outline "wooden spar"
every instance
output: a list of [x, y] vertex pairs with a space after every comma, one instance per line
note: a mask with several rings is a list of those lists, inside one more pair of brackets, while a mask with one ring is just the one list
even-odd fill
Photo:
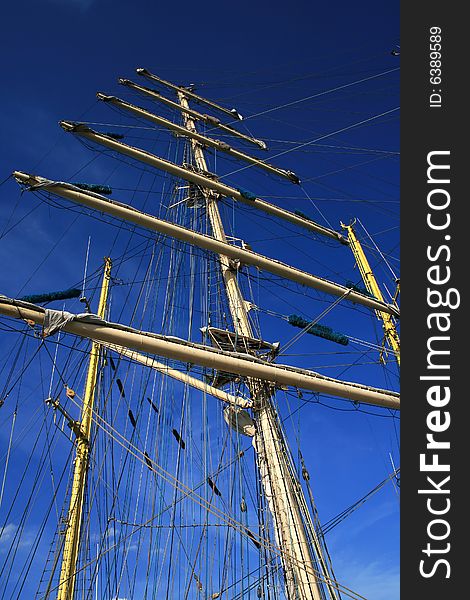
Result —
[[[72, 320], [63, 327], [64, 331], [79, 336], [92, 339], [98, 342], [121, 346], [143, 352], [228, 372], [242, 376], [255, 378], [281, 385], [285, 385], [335, 396], [354, 401], [399, 410], [399, 394], [366, 386], [359, 384], [332, 379], [314, 372], [265, 362], [247, 355], [228, 352], [147, 332], [143, 332], [114, 323], [97, 324], [80, 320]], [[41, 307], [0, 296], [0, 314], [29, 321], [42, 325], [44, 321], [45, 310]]]
[[[266, 500], [274, 522], [274, 529], [277, 542], [282, 551], [282, 560], [287, 596], [291, 600], [320, 600], [321, 595], [309, 547], [307, 531], [301, 517], [298, 497], [301, 491], [295, 484], [289, 464], [288, 453], [279, 430], [277, 414], [271, 402], [271, 393], [262, 380], [250, 378], [247, 382], [253, 404], [253, 414], [256, 424], [256, 430], [253, 444]], [[253, 337], [252, 329], [248, 316], [248, 311], [236, 275], [232, 270], [226, 256], [220, 254], [220, 263], [235, 333], [240, 336]], [[226, 243], [226, 237], [216, 198], [203, 188], [206, 204], [206, 208], [215, 238]], [[191, 143], [195, 162], [201, 170], [208, 170], [202, 147], [193, 139]], [[186, 128], [192, 132], [196, 131], [195, 123], [188, 114], [182, 113]], [[183, 108], [188, 108], [188, 100], [184, 92], [179, 92], [178, 97]]]
[[[384, 301], [383, 296], [377, 282], [363, 249], [354, 231], [353, 224], [347, 225], [342, 224], [342, 228], [347, 229], [349, 244], [354, 256], [366, 288], [373, 296], [380, 300]], [[378, 318], [382, 321], [385, 338], [394, 353], [398, 366], [400, 366], [400, 340], [394, 320], [391, 314], [377, 310], [376, 313]]]
[[240, 260], [244, 264], [251, 265], [287, 279], [318, 290], [337, 296], [343, 296], [348, 300], [368, 307], [373, 309], [391, 313], [398, 316], [399, 312], [395, 306], [386, 304], [368, 296], [322, 278], [313, 275], [246, 249], [242, 249], [211, 237], [171, 223], [141, 212], [127, 205], [106, 198], [94, 193], [79, 189], [69, 183], [55, 182], [36, 176], [16, 171], [13, 175], [17, 181], [24, 185], [35, 187], [43, 189], [62, 197], [154, 231], [162, 233], [211, 251], [219, 253], [227, 257]]
[[296, 184], [300, 183], [299, 178], [291, 171], [279, 168], [272, 165], [255, 157], [250, 156], [230, 146], [224, 142], [202, 135], [195, 131], [191, 131], [164, 118], [149, 112], [142, 108], [129, 103], [114, 96], [111, 96], [98, 92], [96, 97], [100, 100], [125, 110], [138, 117], [146, 119], [156, 124], [164, 127], [180, 135], [192, 138], [204, 146], [212, 147], [233, 157], [242, 160], [258, 167], [268, 172], [287, 179]]
[[[74, 472], [66, 527], [61, 570], [59, 579], [57, 600], [73, 600], [75, 587], [76, 569], [79, 549], [85, 488], [89, 462], [89, 454], [90, 438], [94, 401], [100, 353], [100, 344], [94, 341], [91, 350], [78, 434], [76, 444], [76, 457], [74, 463]], [[105, 258], [104, 274], [97, 315], [104, 319], [106, 309], [110, 278], [111, 262], [110, 258]]]
[[324, 235], [346, 244], [349, 243], [340, 233], [283, 209], [256, 197], [247, 197], [246, 193], [209, 177], [205, 174], [196, 172], [156, 156], [146, 151], [130, 146], [107, 135], [96, 132], [84, 125], [61, 120], [60, 125], [66, 131], [82, 137], [156, 168], [167, 172], [171, 174], [234, 199], [248, 205], [261, 210], [266, 213], [275, 216], [318, 234]]
[[175, 91], [184, 93], [187, 96], [193, 99], [198, 103], [205, 104], [221, 112], [242, 121], [244, 119], [237, 110], [233, 108], [232, 109], [228, 109], [219, 105], [212, 101], [202, 97], [196, 94], [190, 90], [182, 86], [178, 86], [159, 77], [151, 73], [144, 68], [137, 68], [136, 73], [147, 78], [148, 79], [163, 85]]
[[[212, 127], [216, 127], [232, 136], [237, 137], [247, 142], [254, 144], [264, 151], [268, 148], [264, 141], [254, 138], [243, 133], [226, 124], [222, 124], [217, 118], [210, 115], [200, 113], [191, 108], [188, 108], [183, 111], [192, 117], [196, 120], [201, 121]], [[181, 105], [165, 97], [155, 90], [142, 86], [124, 78], [119, 78], [118, 83], [136, 91], [154, 100], [156, 100], [172, 108], [183, 112]]]
[[244, 408], [248, 408], [252, 405], [251, 401], [241, 397], [236, 397], [206, 383], [196, 378], [172, 368], [165, 364], [159, 362], [152, 357], [143, 355], [133, 350], [128, 349], [124, 347], [110, 344], [101, 344], [105, 347], [119, 354], [128, 358], [133, 361], [137, 362], [189, 385], [222, 401], [232, 405]]

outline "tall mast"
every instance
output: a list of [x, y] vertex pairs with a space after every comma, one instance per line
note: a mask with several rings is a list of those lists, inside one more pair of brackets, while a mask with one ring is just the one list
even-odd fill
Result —
[[[93, 341], [91, 349], [82, 408], [80, 421], [74, 429], [77, 439], [76, 457], [74, 464], [74, 472], [70, 502], [67, 518], [67, 522], [58, 591], [57, 600], [73, 600], [76, 574], [76, 568], [79, 549], [85, 488], [89, 463], [90, 436], [100, 353], [100, 344]], [[107, 304], [111, 266], [111, 259], [106, 256], [105, 260], [103, 280], [97, 313], [99, 317], [104, 318]]]
[[[262, 483], [269, 507], [273, 516], [276, 535], [280, 547], [285, 578], [287, 596], [289, 600], [320, 600], [322, 596], [318, 580], [318, 563], [312, 559], [307, 533], [301, 515], [299, 496], [302, 492], [299, 484], [294, 481], [287, 457], [287, 453], [275, 410], [271, 402], [269, 389], [261, 380], [249, 379], [248, 384], [254, 406], [257, 428], [254, 442]], [[245, 337], [253, 337], [247, 306], [238, 284], [236, 272], [233, 268], [228, 257], [220, 254], [220, 262], [230, 310], [236, 334]], [[202, 188], [214, 237], [220, 241], [227, 242], [222, 221], [217, 203], [218, 196], [206, 188]], [[207, 172], [207, 166], [202, 146], [193, 138], [191, 144], [197, 168]], [[194, 121], [188, 112], [182, 112], [185, 126], [190, 132], [197, 133]], [[183, 109], [189, 108], [185, 92], [178, 89], [178, 98]]]
[[[341, 224], [343, 228], [347, 230], [349, 245], [353, 253], [365, 286], [368, 292], [379, 301], [384, 302], [384, 299], [370, 265], [365, 254], [361, 244], [357, 237], [353, 227], [354, 222], [349, 225]], [[399, 367], [400, 365], [400, 341], [396, 326], [395, 321], [392, 315], [376, 309], [377, 317], [382, 321], [385, 338], [394, 354]]]

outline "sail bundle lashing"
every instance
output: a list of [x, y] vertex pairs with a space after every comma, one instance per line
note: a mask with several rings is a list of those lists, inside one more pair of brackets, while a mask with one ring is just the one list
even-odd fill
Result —
[[97, 184], [91, 184], [76, 182], [71, 183], [81, 189], [105, 195], [111, 195], [112, 191], [111, 187], [103, 185]]
[[340, 333], [333, 331], [333, 329], [327, 326], [312, 322], [310, 322], [298, 315], [293, 314], [288, 316], [288, 321], [290, 325], [304, 329], [306, 333], [307, 333], [329, 340], [345, 346], [348, 345], [349, 341], [348, 337]]
[[21, 301], [30, 302], [35, 304], [39, 304], [46, 303], [61, 300], [71, 299], [80, 297], [82, 290], [75, 288], [70, 288], [70, 289], [61, 291], [53, 292], [46, 292], [38, 294], [27, 295], [20, 298]]

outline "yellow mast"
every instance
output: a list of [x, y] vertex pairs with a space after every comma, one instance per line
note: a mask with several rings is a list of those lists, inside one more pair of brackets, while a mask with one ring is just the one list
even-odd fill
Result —
[[[349, 225], [345, 225], [341, 223], [342, 228], [347, 229], [349, 245], [352, 251], [361, 274], [365, 286], [369, 293], [383, 303], [384, 299], [370, 265], [353, 228], [355, 220]], [[382, 311], [376, 310], [376, 314], [383, 323], [383, 327], [385, 338], [392, 350], [400, 367], [400, 341], [394, 319], [391, 314], [388, 314]]]
[[[94, 341], [92, 344], [80, 421], [74, 429], [77, 437], [77, 445], [72, 488], [65, 537], [57, 600], [72, 600], [74, 595], [76, 568], [79, 548], [85, 485], [89, 461], [89, 447], [93, 408], [100, 353], [100, 344]], [[105, 257], [104, 272], [97, 316], [104, 318], [107, 304], [111, 267], [111, 258]]]

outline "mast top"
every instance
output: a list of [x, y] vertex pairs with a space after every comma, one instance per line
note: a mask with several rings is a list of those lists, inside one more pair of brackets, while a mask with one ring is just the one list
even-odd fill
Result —
[[267, 150], [267, 146], [264, 141], [257, 139], [239, 131], [228, 124], [224, 124], [215, 116], [206, 114], [202, 114], [191, 108], [182, 106], [176, 102], [167, 98], [155, 90], [135, 83], [127, 79], [119, 78], [118, 83], [130, 88], [155, 100], [157, 100], [170, 107], [192, 116], [194, 119], [203, 121], [212, 127], [217, 127], [233, 136], [237, 137], [255, 145], [262, 150]]
[[234, 108], [228, 109], [219, 105], [212, 101], [195, 94], [192, 90], [182, 86], [178, 86], [159, 77], [151, 73], [146, 68], [137, 68], [136, 70], [137, 74], [141, 75], [153, 81], [155, 81], [165, 86], [178, 92], [181, 92], [190, 97], [199, 103], [205, 104], [238, 120], [243, 120], [242, 115]]

